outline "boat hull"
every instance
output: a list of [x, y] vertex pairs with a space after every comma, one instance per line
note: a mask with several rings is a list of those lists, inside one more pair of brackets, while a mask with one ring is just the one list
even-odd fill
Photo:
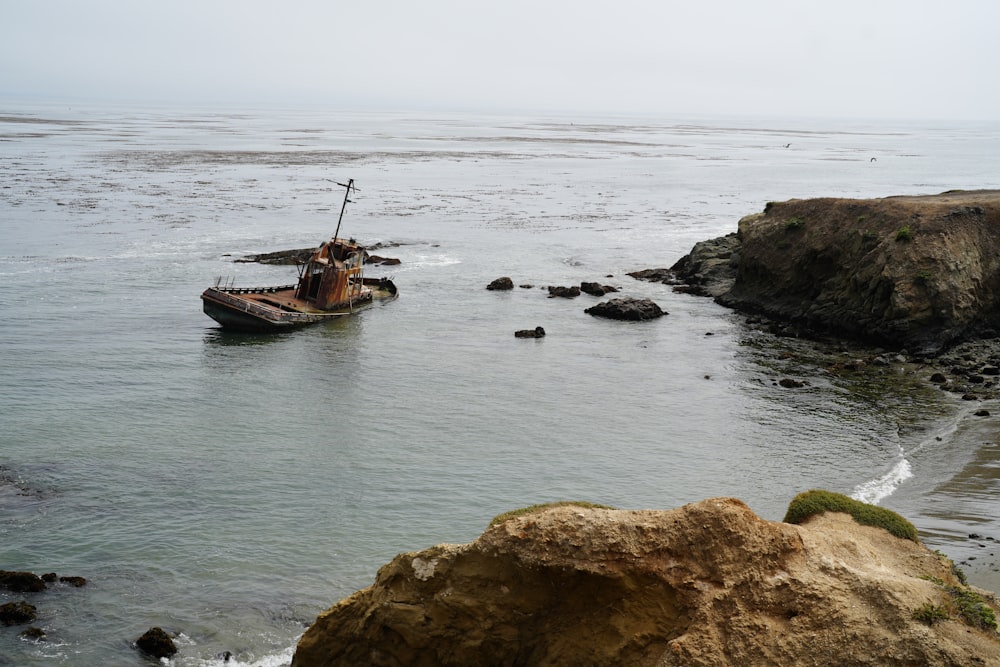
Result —
[[323, 322], [328, 322], [351, 315], [374, 301], [384, 301], [396, 298], [397, 290], [393, 282], [387, 279], [367, 278], [362, 281], [366, 289], [362, 295], [350, 302], [329, 310], [318, 310], [295, 297], [295, 286], [246, 289], [212, 287], [205, 290], [201, 296], [204, 313], [228, 330], [251, 332], [276, 332], [285, 331]]

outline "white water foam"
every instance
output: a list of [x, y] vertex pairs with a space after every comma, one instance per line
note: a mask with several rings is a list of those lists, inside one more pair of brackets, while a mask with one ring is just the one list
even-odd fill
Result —
[[900, 446], [899, 458], [895, 464], [882, 476], [856, 486], [850, 496], [855, 499], [870, 504], [876, 504], [893, 493], [903, 482], [913, 476], [910, 463], [905, 456], [905, 452]]

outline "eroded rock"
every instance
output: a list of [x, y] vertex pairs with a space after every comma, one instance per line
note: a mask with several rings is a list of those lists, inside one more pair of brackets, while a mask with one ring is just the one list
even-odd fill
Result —
[[515, 516], [489, 528], [472, 544], [436, 546], [421, 552], [401, 554], [379, 570], [374, 585], [354, 594], [320, 615], [299, 641], [292, 667], [374, 664], [391, 665], [603, 665], [716, 667], [722, 665], [943, 665], [996, 664], [1000, 641], [995, 634], [955, 622], [940, 623], [931, 631], [914, 618], [914, 611], [927, 602], [944, 600], [940, 582], [957, 583], [949, 561], [916, 542], [895, 537], [882, 528], [858, 525], [848, 514], [826, 513], [794, 525], [762, 520], [737, 499], [717, 498], [666, 511], [633, 511], [561, 506]]

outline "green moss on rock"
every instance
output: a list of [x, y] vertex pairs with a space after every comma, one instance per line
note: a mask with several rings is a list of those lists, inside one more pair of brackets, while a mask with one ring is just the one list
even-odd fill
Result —
[[859, 501], [842, 494], [821, 490], [811, 490], [799, 494], [791, 501], [784, 519], [785, 523], [800, 524], [812, 516], [826, 512], [843, 512], [852, 516], [857, 523], [883, 528], [895, 536], [919, 543], [917, 531], [913, 524], [891, 510]]

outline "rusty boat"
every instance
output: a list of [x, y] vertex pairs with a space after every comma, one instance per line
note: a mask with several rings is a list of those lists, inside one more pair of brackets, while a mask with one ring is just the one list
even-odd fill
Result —
[[252, 332], [278, 332], [320, 322], [327, 322], [351, 315], [377, 300], [390, 300], [397, 297], [397, 288], [390, 278], [369, 278], [364, 276], [364, 265], [367, 254], [366, 248], [353, 239], [345, 240], [339, 238], [340, 226], [349, 196], [355, 189], [353, 179], [346, 184], [338, 184], [347, 189], [335, 233], [332, 239], [321, 244], [306, 261], [298, 266], [299, 276], [297, 284], [270, 287], [243, 288], [224, 283], [222, 278], [202, 293], [203, 311], [225, 329]]

